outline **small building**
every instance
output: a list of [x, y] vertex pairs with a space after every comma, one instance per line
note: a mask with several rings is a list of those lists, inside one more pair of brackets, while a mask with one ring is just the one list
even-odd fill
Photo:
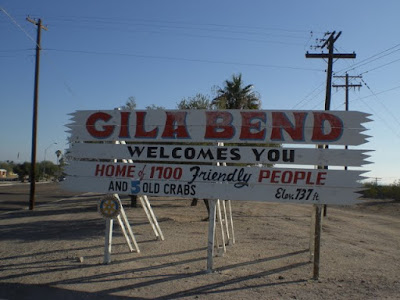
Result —
[[7, 170], [3, 169], [0, 169], [0, 178], [6, 178], [7, 176]]

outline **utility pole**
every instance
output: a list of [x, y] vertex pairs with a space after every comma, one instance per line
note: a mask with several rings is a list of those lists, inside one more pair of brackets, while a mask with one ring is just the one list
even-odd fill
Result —
[[345, 80], [345, 84], [343, 85], [332, 85], [332, 87], [339, 88], [345, 88], [345, 110], [348, 111], [349, 109], [349, 89], [352, 88], [360, 88], [363, 86], [360, 84], [351, 84], [349, 83], [349, 79], [358, 78], [362, 79], [362, 76], [349, 76], [347, 72], [345, 76], [332, 76], [335, 78], [344, 78]]
[[[334, 59], [339, 59], [343, 58], [352, 59], [356, 58], [356, 53], [334, 53], [334, 44], [341, 34], [341, 31], [337, 33], [334, 31], [325, 35], [329, 35], [328, 39], [323, 40], [323, 45], [316, 47], [322, 49], [327, 47], [328, 53], [306, 53], [305, 58], [317, 58], [328, 59], [327, 77], [326, 84], [325, 111], [330, 111], [331, 97], [332, 78], [333, 62]], [[320, 242], [322, 222], [321, 214], [323, 209], [324, 213], [324, 216], [326, 216], [327, 206], [318, 205], [314, 205], [314, 216], [315, 220], [314, 239], [314, 256], [313, 279], [317, 280], [319, 277], [320, 248]], [[319, 168], [327, 169], [329, 166], [319, 166]], [[319, 148], [329, 148], [326, 144], [325, 146], [319, 146]]]
[[[360, 84], [350, 84], [349, 82], [349, 78], [363, 78], [360, 76], [349, 76], [347, 72], [345, 76], [332, 76], [335, 78], [344, 78], [345, 80], [345, 84], [343, 85], [332, 85], [332, 87], [339, 88], [345, 88], [345, 111], [348, 111], [349, 109], [349, 89], [358, 87], [359, 89], [363, 86]], [[345, 149], [348, 149], [348, 147], [346, 144]], [[347, 170], [347, 166], [345, 166], [344, 169]]]
[[45, 26], [42, 25], [42, 20], [39, 18], [37, 22], [27, 16], [26, 20], [37, 26], [36, 56], [35, 69], [34, 95], [33, 114], [32, 139], [31, 161], [30, 184], [30, 190], [29, 209], [32, 210], [34, 209], [35, 201], [35, 187], [36, 177], [35, 173], [36, 169], [36, 155], [37, 133], [37, 123], [38, 109], [39, 87], [39, 78], [40, 62], [41, 40], [41, 29], [48, 30]]
[[341, 32], [336, 34], [334, 30], [330, 35], [328, 39], [326, 39], [322, 45], [317, 47], [322, 49], [326, 47], [328, 49], [328, 53], [317, 53], [319, 54], [311, 53], [306, 52], [306, 58], [317, 58], [328, 59], [327, 79], [326, 86], [325, 110], [330, 110], [331, 98], [331, 89], [332, 77], [333, 63], [333, 59], [352, 59], [356, 58], [356, 53], [334, 53], [334, 44], [341, 34]]

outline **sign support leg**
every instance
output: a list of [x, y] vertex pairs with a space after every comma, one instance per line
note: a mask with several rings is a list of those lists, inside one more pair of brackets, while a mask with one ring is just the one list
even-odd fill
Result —
[[139, 196], [139, 199], [141, 203], [143, 209], [147, 217], [150, 224], [157, 239], [159, 239], [159, 234], [157, 230], [151, 217], [144, 199], [143, 196]]
[[115, 194], [116, 197], [120, 203], [121, 208], [121, 212], [122, 220], [128, 230], [129, 235], [133, 243], [137, 253], [140, 253], [140, 250], [137, 243], [136, 239], [134, 235], [131, 227], [128, 220], [124, 209], [121, 201], [118, 195], [119, 194]]
[[159, 234], [161, 240], [164, 240], [164, 237], [158, 222], [153, 210], [148, 199], [147, 195], [142, 196], [144, 197], [145, 204], [146, 204], [152, 218], [156, 228]]
[[321, 205], [314, 205], [315, 211], [315, 221], [314, 242], [314, 259], [313, 274], [313, 278], [314, 280], [318, 280], [319, 276], [320, 254], [320, 245], [321, 237], [322, 217], [322, 210], [323, 206]]
[[314, 252], [314, 241], [315, 223], [315, 209], [314, 205], [312, 206], [311, 217], [310, 231], [309, 248], [309, 261], [312, 262], [313, 262]]
[[233, 218], [232, 213], [231, 200], [227, 200], [228, 204], [229, 217], [230, 221], [232, 234], [231, 233], [232, 237], [232, 244], [235, 244], [235, 237], [234, 233]]
[[102, 263], [107, 264], [111, 263], [111, 255], [112, 239], [113, 221], [112, 219], [107, 219], [106, 222], [105, 242], [105, 243], [104, 262]]
[[224, 213], [224, 220], [226, 229], [227, 239], [226, 245], [229, 245], [231, 239], [230, 238], [229, 226], [228, 221], [228, 217], [226, 207], [226, 200], [222, 200], [222, 205]]
[[127, 234], [125, 227], [123, 223], [120, 215], [118, 215], [117, 219], [122, 231], [125, 238], [127, 242], [128, 246], [130, 250], [130, 252], [133, 252], [133, 248], [131, 244], [130, 240]]
[[218, 200], [210, 199], [209, 201], [210, 211], [208, 229], [208, 238], [207, 259], [207, 272], [211, 273], [213, 269], [214, 244], [215, 234], [216, 209], [216, 201]]
[[223, 223], [221, 209], [221, 204], [219, 203], [223, 200], [217, 200], [217, 202], [218, 216], [221, 229], [221, 235], [222, 241], [223, 253], [226, 253], [226, 251], [225, 236]]

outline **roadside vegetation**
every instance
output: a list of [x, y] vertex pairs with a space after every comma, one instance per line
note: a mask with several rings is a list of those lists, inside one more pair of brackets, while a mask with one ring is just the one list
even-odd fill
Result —
[[[29, 162], [18, 163], [18, 164], [12, 161], [0, 162], [0, 169], [5, 169], [7, 172], [7, 177], [3, 178], [0, 178], [0, 180], [18, 180], [22, 182], [28, 181], [30, 173], [31, 167], [31, 163]], [[61, 176], [62, 178], [64, 162], [61, 159], [58, 165], [50, 161], [44, 161], [37, 163], [35, 168], [37, 180], [58, 180]]]
[[388, 185], [380, 185], [373, 183], [368, 183], [364, 184], [365, 191], [364, 189], [363, 193], [363, 197], [365, 198], [380, 199], [392, 199], [396, 201], [400, 201], [400, 179], [392, 184]]

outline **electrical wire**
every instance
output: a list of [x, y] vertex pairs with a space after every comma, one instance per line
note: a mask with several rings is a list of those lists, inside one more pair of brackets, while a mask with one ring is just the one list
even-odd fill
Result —
[[288, 66], [272, 65], [266, 64], [246, 63], [227, 61], [212, 60], [198, 59], [164, 56], [148, 55], [128, 53], [113, 52], [109, 52], [89, 51], [83, 50], [61, 49], [50, 48], [44, 50], [49, 51], [70, 53], [91, 54], [97, 55], [118, 56], [134, 57], [141, 58], [152, 59], [173, 60], [195, 62], [216, 64], [235, 65], [242, 66], [261, 67], [266, 68], [289, 69], [293, 70], [314, 71], [323, 72], [323, 70], [317, 69], [296, 67]]
[[27, 32], [26, 31], [4, 8], [0, 7], [0, 11], [2, 11], [12, 22], [13, 23], [27, 36], [30, 40], [34, 42], [35, 45], [37, 45], [37, 44], [34, 38]]
[[[400, 47], [400, 44], [396, 44], [396, 45], [391, 47], [387, 49], [377, 53], [367, 58], [356, 63], [350, 67], [349, 68], [345, 68], [339, 71], [335, 72], [335, 73], [339, 74], [341, 73], [350, 71], [365, 65], [373, 62], [377, 60], [392, 54], [400, 50], [400, 49], [395, 49], [399, 47]], [[389, 53], [385, 53], [389, 51], [392, 51]]]
[[362, 79], [361, 80], [368, 89], [372, 94], [374, 97], [374, 98], [384, 109], [396, 122], [400, 127], [400, 123], [396, 116], [394, 115], [392, 111], [388, 109], [386, 105], [378, 98], [377, 94], [373, 92], [369, 85]]

